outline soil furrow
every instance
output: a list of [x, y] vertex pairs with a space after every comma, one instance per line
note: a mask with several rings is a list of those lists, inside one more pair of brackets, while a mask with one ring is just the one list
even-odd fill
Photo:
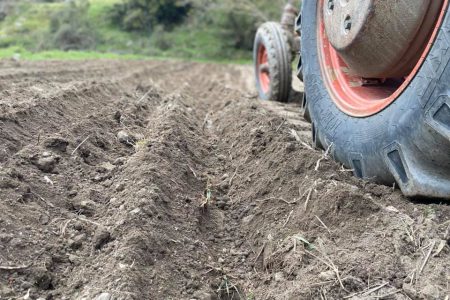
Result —
[[[99, 110], [103, 111], [108, 110], [113, 115], [118, 107], [126, 105], [127, 101], [131, 102], [136, 101], [148, 92], [146, 86], [136, 85], [134, 90], [127, 90], [127, 84], [134, 81], [138, 78], [149, 76], [154, 68], [142, 68], [109, 79], [103, 78], [99, 81], [84, 80], [80, 82], [72, 81], [69, 86], [62, 89], [57, 89], [41, 95], [32, 90], [32, 101], [24, 99], [19, 101], [12, 110], [6, 106], [2, 110], [7, 112], [2, 114], [1, 119], [3, 124], [0, 136], [2, 146], [0, 160], [4, 160], [20, 150], [27, 143], [35, 144], [59, 132], [66, 136], [73, 134], [67, 126], [76, 127], [78, 122], [96, 118]], [[5, 103], [15, 101], [13, 97], [4, 99]], [[122, 122], [127, 118], [123, 115]]]

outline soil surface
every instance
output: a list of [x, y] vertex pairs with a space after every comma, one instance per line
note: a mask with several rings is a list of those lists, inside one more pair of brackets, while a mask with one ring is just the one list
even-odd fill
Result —
[[407, 199], [395, 188], [380, 186], [353, 178], [351, 171], [333, 161], [326, 153], [312, 148], [309, 138], [310, 125], [302, 119], [299, 103], [281, 105], [259, 101], [253, 88], [251, 67], [171, 61], [97, 61], [82, 62], [0, 62], [0, 299], [200, 299], [448, 299], [450, 292], [450, 203], [417, 202]]

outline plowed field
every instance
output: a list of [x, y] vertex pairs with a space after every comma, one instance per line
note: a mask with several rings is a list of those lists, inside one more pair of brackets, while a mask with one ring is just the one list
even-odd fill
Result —
[[283, 105], [259, 101], [253, 88], [251, 67], [172, 61], [114, 61], [99, 60], [83, 62], [0, 62], [0, 299], [324, 299], [448, 299], [450, 292], [450, 207], [447, 203], [415, 202], [406, 198], [394, 187], [378, 186], [352, 177], [352, 172], [335, 163], [326, 153], [312, 148], [309, 138], [310, 126], [301, 116], [300, 105], [295, 102]]

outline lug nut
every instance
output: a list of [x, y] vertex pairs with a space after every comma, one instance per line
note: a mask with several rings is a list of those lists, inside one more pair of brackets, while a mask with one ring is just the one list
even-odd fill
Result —
[[344, 21], [344, 26], [345, 32], [349, 32], [351, 30], [352, 26], [352, 21], [350, 16], [348, 15], [347, 15]]
[[335, 10], [334, 9], [334, 0], [328, 0], [328, 9], [331, 11]]

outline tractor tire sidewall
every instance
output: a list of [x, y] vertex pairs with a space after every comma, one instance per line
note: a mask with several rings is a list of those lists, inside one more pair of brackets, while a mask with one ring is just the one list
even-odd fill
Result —
[[446, 13], [434, 45], [413, 81], [394, 103], [382, 111], [370, 117], [358, 118], [350, 116], [339, 110], [332, 100], [323, 80], [319, 59], [317, 23], [318, 19], [317, 9], [318, 5], [316, 0], [304, 0], [302, 7], [302, 59], [308, 110], [311, 115], [314, 141], [316, 145], [329, 149], [335, 159], [354, 171], [355, 175], [373, 181], [386, 184], [398, 183], [405, 195], [450, 198], [450, 74], [450, 16]]
[[[292, 56], [288, 38], [284, 30], [279, 23], [273, 22], [266, 22], [259, 27], [255, 39], [253, 52], [254, 68], [256, 82], [256, 86], [260, 99], [265, 100], [270, 100], [282, 102], [287, 102], [288, 100], [292, 85]], [[259, 79], [258, 60], [258, 50], [261, 44], [265, 46], [268, 56], [268, 60], [270, 76], [270, 89], [266, 94], [263, 90]]]

